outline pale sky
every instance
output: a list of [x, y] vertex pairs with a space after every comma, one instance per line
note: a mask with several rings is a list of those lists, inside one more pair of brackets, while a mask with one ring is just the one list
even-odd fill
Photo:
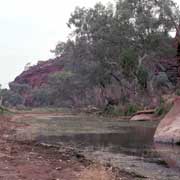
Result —
[[114, 2], [114, 0], [0, 0], [0, 83], [3, 87], [7, 87], [8, 83], [14, 80], [15, 77], [20, 74], [23, 70], [25, 65], [30, 62], [33, 64], [40, 60], [46, 60], [54, 56], [50, 53], [50, 49], [53, 49], [58, 41], [62, 40], [66, 40], [69, 30], [66, 24], [71, 14], [76, 6], [81, 6], [89, 7], [100, 1], [105, 4], [109, 2]]

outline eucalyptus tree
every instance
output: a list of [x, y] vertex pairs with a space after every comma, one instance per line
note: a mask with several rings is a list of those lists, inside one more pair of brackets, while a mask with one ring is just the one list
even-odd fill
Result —
[[[141, 64], [142, 60], [147, 57], [168, 56], [174, 54], [173, 49], [171, 46], [172, 42], [172, 38], [169, 33], [177, 27], [177, 21], [180, 14], [175, 3], [173, 1], [159, 0], [160, 1], [152, 0], [118, 0], [114, 8], [113, 5], [105, 6], [101, 4], [98, 4], [93, 8], [88, 9], [84, 8], [76, 8], [76, 9], [69, 20], [68, 25], [73, 31], [75, 43], [78, 47], [75, 53], [77, 53], [79, 58], [76, 62], [80, 59], [91, 64], [95, 63], [93, 67], [95, 72], [99, 72], [99, 76], [108, 80], [109, 76], [116, 71], [122, 70], [122, 64], [124, 50], [131, 49], [130, 52], [135, 51], [138, 56], [138, 63]], [[100, 73], [101, 70], [103, 74]], [[134, 59], [136, 61], [135, 56]]]
[[175, 56], [176, 51], [172, 48], [173, 40], [171, 32], [176, 30], [179, 35], [179, 24], [180, 14], [178, 6], [171, 0], [117, 0], [115, 5], [109, 4], [106, 6], [100, 3], [96, 4], [93, 8], [84, 8], [77, 7], [71, 16], [67, 24], [71, 31], [68, 42], [58, 44], [54, 52], [57, 56], [61, 55], [67, 57], [68, 61], [65, 64], [65, 70], [73, 74], [73, 80], [77, 78], [82, 87], [90, 87], [100, 85], [101, 87], [105, 87], [115, 81], [119, 83], [124, 90], [130, 88], [124, 83], [123, 78], [131, 84], [134, 81], [139, 83], [142, 88], [146, 89], [149, 76], [149, 70], [143, 66], [143, 62], [145, 59], [149, 61], [152, 59], [164, 58]]

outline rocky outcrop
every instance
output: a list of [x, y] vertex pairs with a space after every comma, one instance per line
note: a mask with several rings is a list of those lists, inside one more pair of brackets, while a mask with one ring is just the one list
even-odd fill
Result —
[[155, 118], [154, 114], [155, 110], [153, 109], [151, 110], [149, 110], [139, 111], [133, 115], [133, 117], [129, 120], [132, 121], [150, 121], [155, 120]]
[[16, 78], [14, 82], [20, 84], [27, 84], [31, 86], [33, 88], [42, 86], [42, 85], [47, 83], [49, 75], [57, 72], [62, 71], [63, 67], [63, 63], [61, 63], [61, 59], [59, 58], [54, 58], [56, 59], [51, 59], [47, 61], [39, 61], [38, 64], [28, 68], [28, 69], [23, 72], [17, 77]]
[[172, 84], [176, 85], [180, 78], [180, 73], [178, 71], [178, 67], [177, 58], [171, 58], [169, 59], [164, 59], [160, 60], [158, 64], [156, 65], [156, 69], [158, 72], [162, 72], [166, 73], [169, 80]]
[[158, 126], [156, 131], [154, 137], [155, 142], [172, 143], [174, 144], [178, 143], [179, 145], [180, 141], [180, 97], [176, 97], [175, 101], [174, 99], [174, 104], [172, 108], [168, 114], [163, 118]]
[[151, 121], [155, 119], [154, 116], [155, 115], [149, 114], [138, 114], [140, 115], [136, 115], [131, 118], [130, 121]]

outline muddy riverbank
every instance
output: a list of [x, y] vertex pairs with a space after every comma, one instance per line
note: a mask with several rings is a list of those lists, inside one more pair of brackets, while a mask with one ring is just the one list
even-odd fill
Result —
[[1, 145], [0, 150], [0, 179], [5, 180], [22, 180], [24, 179], [31, 180], [83, 180], [89, 179], [96, 180], [105, 180], [122, 179], [126, 180], [129, 179], [133, 179], [135, 175], [127, 173], [116, 168], [112, 168], [111, 166], [105, 166], [92, 160], [88, 160], [84, 155], [72, 148], [67, 146], [60, 146], [50, 145], [43, 143], [39, 143], [35, 140], [29, 139], [19, 140], [15, 138], [17, 133], [19, 129], [23, 129], [28, 132], [29, 126], [28, 120], [29, 120], [33, 117], [39, 116], [34, 114], [29, 115], [25, 114], [19, 114], [21, 115], [0, 116], [0, 141]]
[[[154, 179], [158, 180], [163, 179], [175, 180], [180, 178], [179, 167], [180, 147], [175, 147], [163, 146], [153, 144], [153, 135], [158, 122], [154, 121], [150, 122], [128, 122], [127, 120], [119, 119], [100, 118], [95, 116], [79, 115], [57, 113], [43, 114], [27, 114], [25, 113], [14, 116], [11, 120], [11, 125], [8, 125], [9, 132], [8, 134], [4, 133], [4, 137], [17, 145], [18, 147], [23, 148], [19, 153], [19, 158], [21, 158], [20, 153], [22, 150], [22, 153], [27, 146], [32, 151], [26, 151], [27, 155], [33, 151], [38, 152], [37, 157], [44, 153], [44, 160], [49, 162], [53, 166], [48, 165], [49, 171], [53, 171], [59, 168], [53, 165], [57, 161], [57, 157], [59, 157], [60, 162], [58, 161], [60, 168], [63, 161], [64, 164], [64, 155], [69, 158], [65, 161], [67, 174], [60, 170], [58, 176], [63, 175], [65, 177], [59, 179], [67, 179], [66, 176], [70, 179], [72, 174], [73, 178], [71, 179], [82, 179], [80, 176], [85, 180], [87, 174], [95, 174], [102, 171], [101, 175], [107, 177], [110, 175], [109, 179]], [[173, 163], [171, 157], [176, 157]], [[45, 154], [48, 153], [52, 159], [51, 159]], [[32, 142], [29, 144], [24, 144], [24, 142]], [[92, 173], [91, 171], [96, 171], [96, 173]]]

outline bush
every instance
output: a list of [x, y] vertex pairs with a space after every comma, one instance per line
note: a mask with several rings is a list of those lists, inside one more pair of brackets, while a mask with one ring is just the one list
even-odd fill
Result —
[[137, 105], [129, 104], [126, 109], [124, 113], [125, 116], [130, 116], [137, 112], [138, 110], [138, 109]]
[[165, 108], [162, 106], [158, 106], [160, 107], [156, 108], [155, 113], [156, 116], [161, 116], [165, 114]]
[[142, 89], [146, 89], [147, 87], [148, 75], [149, 77], [148, 72], [145, 68], [141, 66], [138, 70], [137, 75], [136, 74], [138, 82]]
[[41, 88], [39, 89], [34, 89], [32, 93], [33, 105], [36, 106], [48, 106], [49, 104], [49, 92], [47, 88]]
[[10, 85], [9, 86], [12, 91], [17, 94], [21, 95], [30, 91], [31, 91], [31, 86], [30, 86], [27, 84], [21, 84], [13, 82], [8, 84]]
[[0, 92], [0, 96], [3, 98], [3, 102], [2, 102], [4, 106], [16, 106], [24, 103], [24, 98], [19, 94], [11, 90], [6, 89], [2, 89]]
[[106, 106], [103, 113], [108, 115], [112, 115], [116, 114], [115, 111], [115, 107], [111, 105], [107, 106]]
[[138, 62], [138, 57], [134, 49], [126, 49], [122, 51], [120, 58], [120, 66], [121, 66], [123, 70], [123, 74], [128, 77], [130, 77], [134, 76], [135, 73], [137, 68]]
[[172, 106], [172, 104], [166, 104], [163, 100], [162, 98], [160, 101], [160, 103], [159, 107], [156, 108], [155, 113], [156, 116], [163, 116], [167, 113], [168, 113]]
[[139, 109], [137, 106], [137, 105], [130, 104], [126, 106], [120, 106], [122, 105], [117, 106], [113, 106], [111, 105], [105, 108], [104, 113], [104, 114], [108, 115], [117, 116], [130, 116], [138, 111]]

